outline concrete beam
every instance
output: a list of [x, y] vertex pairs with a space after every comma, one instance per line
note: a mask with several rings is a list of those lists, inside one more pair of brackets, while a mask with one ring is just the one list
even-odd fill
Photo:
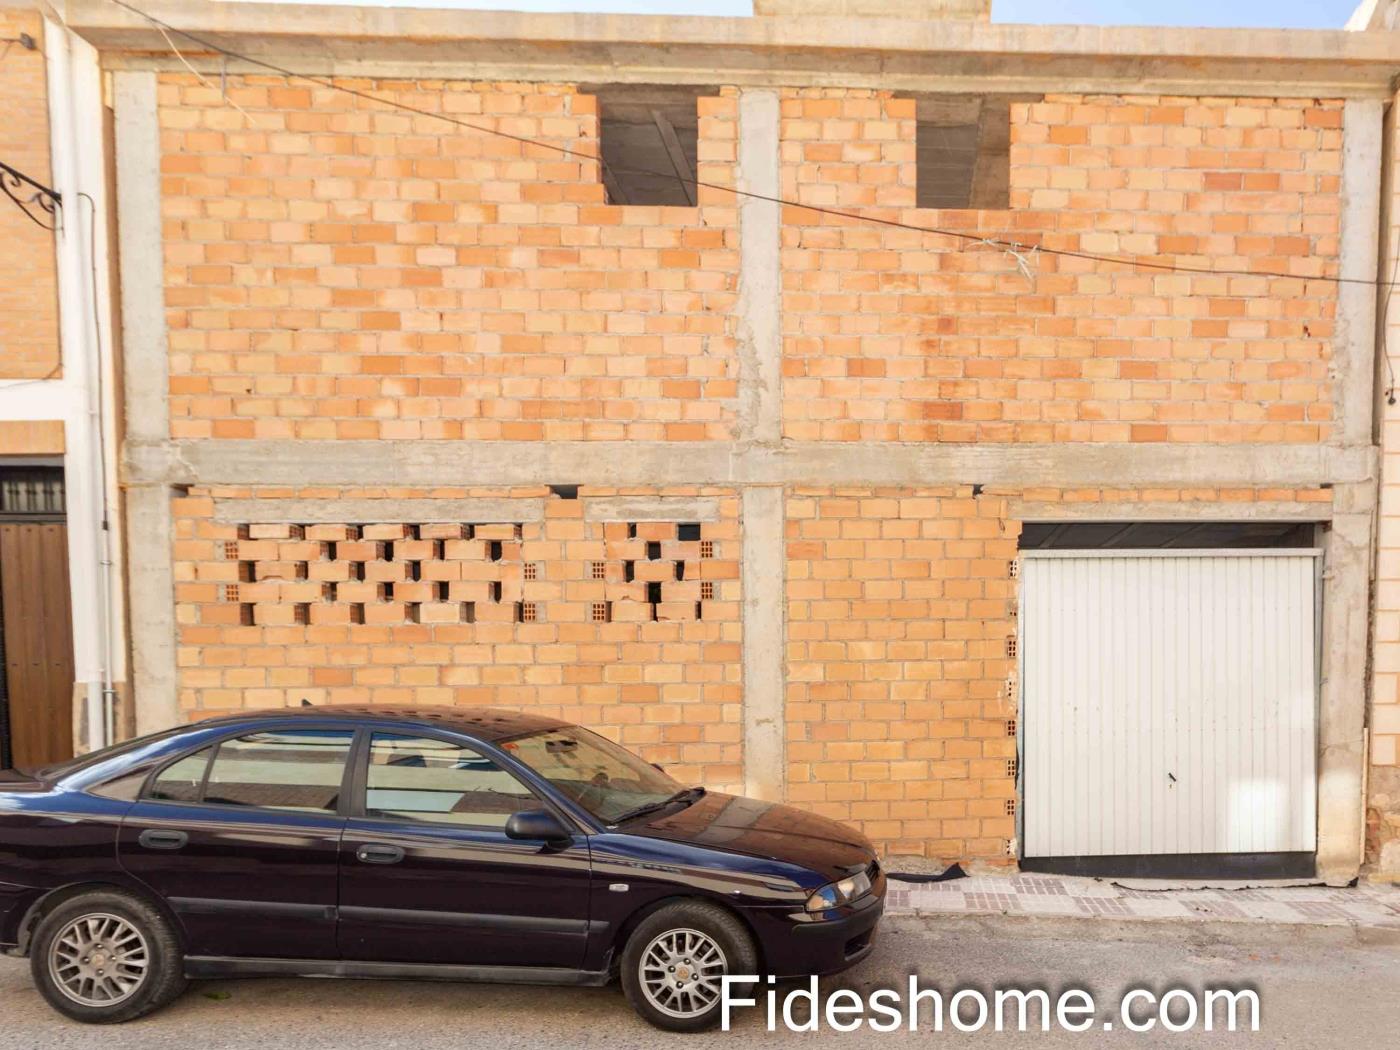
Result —
[[954, 18], [970, 18], [986, 22], [990, 20], [992, 0], [753, 0], [754, 15], [758, 17], [840, 17], [895, 18], [914, 20]]
[[745, 489], [742, 496], [743, 692], [743, 767], [745, 795], [766, 800], [783, 800], [786, 788], [785, 737], [786, 728], [785, 705], [786, 672], [785, 655], [785, 615], [786, 609], [785, 492], [779, 487], [754, 487]]
[[1183, 521], [1220, 522], [1320, 522], [1330, 520], [1334, 513], [1331, 501], [1303, 502], [1257, 501], [1219, 502], [1192, 501], [1186, 502], [1114, 502], [1052, 503], [1033, 501], [1011, 500], [1008, 505], [1008, 516], [1026, 522], [1171, 522]]
[[1319, 705], [1317, 859], [1319, 877], [1331, 885], [1345, 885], [1357, 876], [1363, 859], [1364, 768], [1366, 760], [1364, 734], [1367, 687], [1369, 624], [1369, 586], [1374, 517], [1374, 486], [1360, 483], [1338, 493], [1339, 512], [1326, 533], [1322, 593], [1321, 657], [1321, 692]]
[[447, 522], [476, 523], [535, 522], [544, 520], [544, 501], [537, 499], [215, 499], [214, 520], [223, 523], [424, 523]]
[[[310, 73], [458, 77], [465, 79], [603, 80], [781, 86], [824, 84], [916, 90], [1000, 90], [1318, 96], [1384, 96], [1400, 59], [1400, 44], [1392, 34], [1286, 30], [1221, 30], [1154, 27], [1028, 26], [946, 19], [856, 18], [728, 18], [480, 11], [465, 19], [456, 11], [316, 5], [192, 4], [185, 0], [146, 0], [143, 8], [155, 17], [228, 49]], [[70, 0], [62, 5], [69, 26], [105, 51], [109, 66], [158, 56], [177, 63], [162, 35], [145, 20], [104, 0]], [[197, 65], [210, 60], [190, 41], [177, 37], [186, 57]]]
[[[115, 145], [123, 338], [126, 441], [163, 449], [169, 436], [168, 361], [164, 300], [159, 137], [155, 74], [144, 72], [118, 72], [113, 79]], [[179, 722], [173, 558], [172, 471], [129, 482], [125, 496], [129, 613], [133, 626], [131, 683], [137, 733], [147, 733]]]
[[1301, 487], [1367, 481], [1377, 476], [1375, 448], [1314, 445], [1109, 444], [971, 445], [832, 443], [788, 443], [774, 447], [723, 443], [647, 442], [268, 441], [211, 439], [150, 444], [129, 442], [126, 450], [126, 481], [131, 484], [321, 485], [422, 487], [537, 484], [540, 478], [563, 478], [585, 485], [941, 485], [978, 483], [1004, 487], [1113, 487], [1142, 486]]
[[1351, 99], [1344, 104], [1339, 276], [1349, 281], [1339, 285], [1331, 364], [1336, 402], [1336, 440], [1343, 445], [1360, 445], [1372, 442], [1376, 367], [1378, 290], [1375, 284], [1379, 264], [1384, 106], [1381, 101]]
[[599, 522], [618, 521], [643, 522], [649, 521], [670, 522], [712, 522], [720, 520], [719, 501], [711, 497], [658, 497], [629, 496], [625, 497], [598, 497], [585, 499], [584, 520]]

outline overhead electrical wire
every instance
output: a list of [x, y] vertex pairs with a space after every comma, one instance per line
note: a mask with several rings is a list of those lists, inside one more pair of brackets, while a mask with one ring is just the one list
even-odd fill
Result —
[[[950, 238], [971, 245], [982, 244], [1011, 253], [1037, 252], [1041, 254], [1151, 270], [1203, 276], [1232, 277], [1364, 285], [1378, 288], [1395, 288], [1400, 282], [1326, 275], [1302, 275], [1279, 271], [1196, 267], [1136, 257], [1118, 256], [1047, 246], [1042, 243], [1022, 242], [930, 226], [924, 226], [884, 217], [810, 204], [656, 170], [644, 169], [611, 169], [621, 174], [646, 175], [679, 181], [699, 187], [832, 217]], [[209, 51], [288, 77], [387, 107], [563, 155], [607, 165], [600, 155], [503, 131], [340, 84], [331, 77], [296, 72], [279, 65], [232, 50], [217, 43], [157, 19], [124, 0], [110, 1], [147, 21], [164, 34], [174, 33]]]

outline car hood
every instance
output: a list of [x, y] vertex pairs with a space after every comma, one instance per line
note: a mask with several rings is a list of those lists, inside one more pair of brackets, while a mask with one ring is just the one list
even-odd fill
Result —
[[844, 824], [785, 805], [708, 791], [701, 799], [679, 811], [659, 816], [647, 823], [628, 827], [627, 832], [803, 866], [819, 873], [832, 881], [868, 867], [877, 854], [866, 837]]

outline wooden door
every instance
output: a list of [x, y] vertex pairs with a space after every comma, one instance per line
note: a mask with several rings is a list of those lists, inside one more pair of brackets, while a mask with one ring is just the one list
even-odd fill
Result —
[[73, 756], [73, 726], [72, 717], [74, 680], [66, 526], [62, 523], [0, 523], [0, 619], [3, 623], [5, 690], [8, 712], [10, 764], [17, 767], [35, 767]]

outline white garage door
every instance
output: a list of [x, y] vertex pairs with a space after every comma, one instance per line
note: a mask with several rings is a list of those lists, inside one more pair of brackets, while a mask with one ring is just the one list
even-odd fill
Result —
[[1020, 612], [1023, 739], [1023, 856], [1082, 857], [1160, 854], [1312, 852], [1315, 848], [1316, 550], [1274, 549], [1241, 551], [1023, 551]]

